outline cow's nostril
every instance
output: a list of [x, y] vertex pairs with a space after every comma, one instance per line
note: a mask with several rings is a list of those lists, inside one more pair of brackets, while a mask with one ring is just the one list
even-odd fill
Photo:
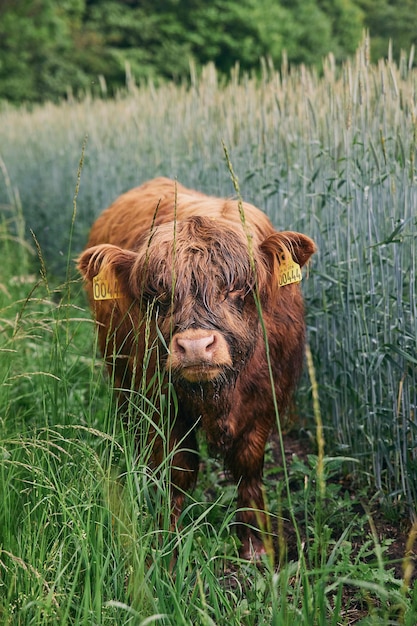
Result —
[[174, 337], [173, 345], [175, 350], [181, 354], [186, 354], [186, 345], [183, 339], [176, 337]]

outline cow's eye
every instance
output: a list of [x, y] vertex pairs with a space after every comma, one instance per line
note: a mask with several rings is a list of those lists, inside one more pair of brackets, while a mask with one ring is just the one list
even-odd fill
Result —
[[232, 299], [239, 299], [243, 300], [252, 290], [252, 287], [249, 285], [245, 285], [240, 287], [236, 286], [231, 288], [228, 292], [228, 296]]
[[171, 294], [164, 290], [160, 290], [154, 286], [148, 286], [143, 289], [142, 293], [142, 297], [145, 304], [152, 306], [157, 306], [161, 310], [169, 308], [171, 301]]
[[171, 302], [172, 298], [170, 293], [168, 292], [163, 292], [158, 295], [155, 299], [157, 304], [160, 308], [163, 312], [164, 311], [168, 310], [171, 304]]

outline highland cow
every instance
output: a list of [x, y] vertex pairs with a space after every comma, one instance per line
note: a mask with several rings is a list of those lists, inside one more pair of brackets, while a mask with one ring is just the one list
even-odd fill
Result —
[[[80, 256], [78, 263], [98, 325], [99, 344], [120, 394], [128, 395], [132, 389], [144, 389], [143, 378], [151, 385], [153, 372], [159, 363], [175, 390], [175, 418], [168, 436], [173, 452], [171, 466], [172, 519], [174, 524], [181, 511], [185, 495], [195, 484], [199, 465], [196, 429], [203, 428], [210, 449], [223, 456], [225, 465], [238, 485], [237, 531], [241, 542], [240, 553], [245, 558], [259, 558], [265, 551], [262, 532], [265, 521], [262, 481], [265, 444], [276, 422], [275, 398], [280, 417], [284, 414], [302, 368], [305, 337], [303, 301], [300, 289], [301, 269], [315, 250], [314, 242], [305, 235], [294, 232], [276, 232], [265, 214], [248, 203], [206, 196], [165, 178], [157, 178], [120, 196], [93, 224], [86, 250]], [[153, 432], [153, 464], [157, 467], [163, 462], [164, 446]]]

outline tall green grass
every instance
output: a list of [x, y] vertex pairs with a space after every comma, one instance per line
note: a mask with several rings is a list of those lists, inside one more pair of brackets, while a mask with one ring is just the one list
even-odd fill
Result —
[[[416, 507], [416, 214], [417, 75], [404, 58], [398, 68], [391, 60], [370, 65], [366, 41], [355, 58], [338, 71], [329, 57], [321, 77], [304, 68], [277, 71], [266, 66], [261, 82], [234, 74], [227, 85], [222, 85], [211, 66], [189, 86], [140, 87], [111, 102], [88, 100], [36, 108], [30, 112], [5, 109], [0, 113], [0, 154], [2, 158], [0, 242], [2, 263], [0, 286], [0, 620], [6, 624], [349, 624], [352, 616], [367, 615], [363, 624], [416, 623], [416, 601], [407, 573], [402, 580], [386, 560], [386, 545], [380, 541], [370, 519], [358, 517], [348, 494], [333, 478], [343, 467], [356, 473], [369, 498], [382, 502], [396, 521]], [[320, 246], [303, 287], [306, 298], [309, 342], [312, 358], [296, 399], [301, 426], [316, 439], [317, 424], [324, 424], [317, 455], [304, 463], [296, 459], [288, 469], [289, 493], [272, 480], [267, 495], [273, 527], [288, 529], [288, 518], [300, 526], [299, 539], [277, 572], [270, 559], [263, 569], [239, 562], [233, 532], [234, 489], [226, 484], [209, 499], [219, 468], [206, 460], [198, 489], [188, 501], [179, 532], [171, 534], [166, 514], [169, 495], [163, 467], [158, 477], [147, 470], [148, 449], [136, 457], [134, 425], [122, 429], [95, 345], [93, 326], [69, 259], [84, 245], [87, 231], [97, 213], [122, 191], [160, 173], [211, 193], [230, 194], [234, 191], [223, 156], [222, 141], [227, 144], [243, 197], [266, 209], [278, 228], [296, 229], [311, 235]], [[134, 399], [138, 413], [152, 420], [152, 408], [141, 394]], [[173, 546], [180, 546], [175, 572], [169, 570]]]
[[[219, 464], [207, 460], [202, 442], [204, 466], [196, 492], [188, 498], [178, 530], [170, 530], [169, 509], [168, 462], [155, 473], [148, 468], [149, 447], [136, 450], [138, 420], [122, 425], [96, 350], [92, 323], [73, 282], [52, 288], [44, 262], [40, 278], [27, 272], [32, 265], [28, 245], [10, 234], [11, 223], [1, 227], [0, 240], [3, 265], [0, 306], [1, 385], [0, 394], [0, 621], [4, 625], [159, 624], [309, 625], [348, 624], [362, 616], [367, 624], [415, 624], [417, 596], [410, 583], [409, 569], [402, 578], [387, 557], [386, 546], [372, 529], [372, 519], [355, 513], [354, 504], [334, 477], [339, 475], [342, 459], [326, 457], [320, 440], [317, 454], [304, 463], [296, 458], [286, 470], [271, 467], [267, 473], [267, 502], [273, 530], [282, 533], [279, 569], [271, 551], [261, 567], [239, 560], [233, 531], [235, 488], [222, 480], [218, 490]], [[141, 416], [141, 426], [152, 419], [153, 410], [148, 398], [139, 393], [132, 396], [132, 415]], [[309, 359], [318, 425], [317, 386]], [[290, 481], [290, 489], [276, 479], [276, 469]], [[179, 555], [175, 564], [171, 564], [174, 550]], [[286, 538], [295, 529], [295, 539]]]

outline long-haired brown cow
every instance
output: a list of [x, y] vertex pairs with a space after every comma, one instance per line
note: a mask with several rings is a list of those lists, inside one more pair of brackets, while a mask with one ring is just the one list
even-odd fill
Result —
[[[305, 332], [302, 295], [298, 283], [301, 279], [300, 267], [306, 263], [315, 249], [313, 241], [300, 233], [275, 231], [267, 217], [252, 205], [231, 200], [210, 197], [188, 189], [166, 178], [157, 178], [122, 195], [100, 216], [92, 227], [87, 248], [79, 257], [79, 268], [86, 281], [88, 294], [98, 325], [100, 347], [109, 364], [116, 387], [122, 390], [143, 389], [143, 361], [146, 353], [146, 376], [151, 376], [157, 365], [156, 358], [161, 359], [166, 378], [174, 383], [177, 407], [176, 417], [169, 434], [170, 449], [174, 450], [171, 468], [173, 522], [178, 518], [186, 492], [195, 484], [199, 464], [195, 431], [200, 425], [205, 432], [210, 448], [223, 456], [227, 467], [238, 485], [238, 534], [241, 541], [241, 556], [258, 558], [265, 550], [260, 530], [264, 522], [263, 510], [262, 477], [265, 445], [276, 419], [271, 381], [272, 374], [279, 415], [285, 411], [302, 367]], [[153, 465], [162, 464], [164, 447], [157, 436], [153, 444]]]

